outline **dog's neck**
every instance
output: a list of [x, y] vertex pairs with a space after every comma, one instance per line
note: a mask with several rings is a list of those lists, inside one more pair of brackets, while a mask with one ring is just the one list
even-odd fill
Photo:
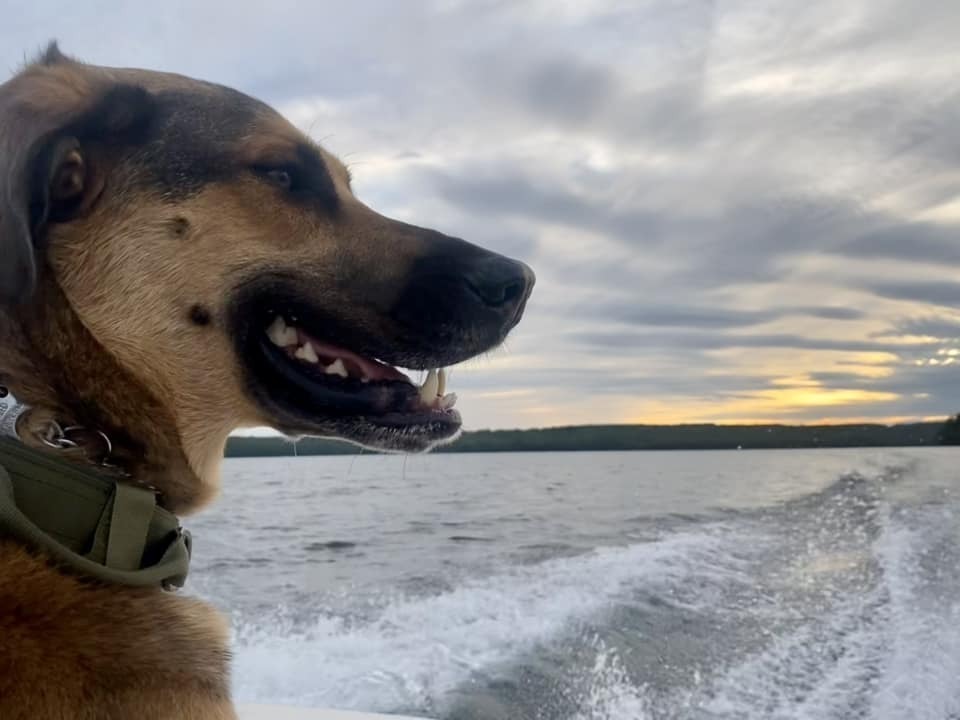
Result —
[[[12, 308], [0, 308], [0, 384], [5, 385], [30, 409], [21, 420], [18, 432], [23, 443], [42, 449], [42, 437], [53, 421], [62, 426], [76, 425], [106, 434], [112, 445], [109, 461], [134, 482], [157, 489], [161, 505], [177, 513], [203, 503], [213, 491], [214, 483], [204, 483], [191, 467], [181, 445], [175, 421], [167, 407], [124, 368], [89, 333], [57, 285], [49, 279], [41, 283], [30, 303]], [[91, 461], [82, 448], [56, 451], [81, 463]]]

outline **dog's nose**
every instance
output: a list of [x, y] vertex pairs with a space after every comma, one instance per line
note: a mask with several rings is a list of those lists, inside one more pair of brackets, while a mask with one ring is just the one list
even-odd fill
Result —
[[491, 256], [474, 262], [464, 275], [467, 285], [484, 304], [494, 309], [506, 309], [510, 306], [517, 306], [528, 298], [535, 282], [535, 276], [531, 268], [524, 263], [499, 256]]
[[[450, 365], [499, 345], [521, 318], [535, 282], [535, 274], [526, 264], [483, 249], [462, 240], [414, 227], [421, 252], [406, 272], [405, 280], [389, 309], [390, 317], [423, 347], [431, 348], [430, 361]], [[417, 360], [417, 368], [425, 361], [421, 355]], [[411, 226], [401, 226], [408, 233]]]

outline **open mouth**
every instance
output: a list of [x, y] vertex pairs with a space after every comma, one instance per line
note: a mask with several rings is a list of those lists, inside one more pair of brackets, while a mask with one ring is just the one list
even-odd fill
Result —
[[[421, 384], [417, 384], [403, 371], [381, 360], [322, 338], [316, 327], [330, 328], [331, 322], [314, 317], [309, 320], [292, 311], [277, 311], [272, 308], [254, 313], [242, 340], [241, 353], [252, 379], [255, 393], [278, 420], [278, 429], [293, 433], [333, 435], [381, 449], [420, 450], [456, 436], [462, 424], [461, 415], [454, 409], [457, 396], [447, 391], [447, 372], [445, 368], [430, 368]], [[336, 332], [338, 338], [347, 337], [344, 332]]]
[[[366, 266], [292, 271], [264, 268], [236, 286], [227, 321], [247, 387], [267, 424], [290, 436], [336, 437], [381, 450], [420, 452], [457, 436], [462, 424], [454, 393], [448, 392], [448, 367], [498, 347], [520, 318], [535, 279], [528, 266], [424, 230], [426, 241], [440, 248], [425, 254], [397, 276], [385, 279]], [[425, 377], [417, 384], [401, 368], [425, 372]]]
[[[446, 417], [458, 415], [453, 408], [457, 399], [454, 393], [446, 393], [446, 368], [430, 369], [423, 383], [417, 387], [406, 374], [391, 366], [372, 358], [366, 358], [347, 349], [321, 341], [295, 325], [296, 319], [288, 321], [278, 313], [264, 333], [273, 345], [285, 353], [289, 368], [310, 382], [326, 384], [343, 391], [362, 392], [372, 384], [375, 392], [368, 395], [372, 410], [382, 412], [392, 411], [416, 414], [434, 414]], [[376, 392], [379, 387], [385, 387], [398, 392], [406, 402], [386, 401], [392, 394]]]

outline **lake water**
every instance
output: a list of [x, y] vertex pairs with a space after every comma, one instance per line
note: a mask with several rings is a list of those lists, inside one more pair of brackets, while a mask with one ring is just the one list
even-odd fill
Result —
[[187, 522], [196, 537], [190, 588], [230, 613], [235, 631], [235, 689], [238, 700], [408, 713], [436, 718], [571, 720], [806, 718], [814, 719], [943, 720], [960, 716], [960, 452], [946, 448], [915, 450], [599, 453], [325, 457], [227, 461], [223, 496], [211, 509]]

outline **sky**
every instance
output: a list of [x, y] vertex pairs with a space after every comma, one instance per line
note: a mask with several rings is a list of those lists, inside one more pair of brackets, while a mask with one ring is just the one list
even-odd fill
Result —
[[162, 69], [227, 84], [267, 101], [351, 166], [357, 196], [383, 213], [470, 240], [531, 263], [539, 279], [525, 319], [501, 350], [452, 370], [467, 428], [530, 427], [590, 423], [897, 421], [960, 413], [960, 4], [954, 0], [403, 0], [336, 2], [134, 2], [0, 2], [0, 68], [11, 71], [53, 37], [67, 53], [93, 63]]

